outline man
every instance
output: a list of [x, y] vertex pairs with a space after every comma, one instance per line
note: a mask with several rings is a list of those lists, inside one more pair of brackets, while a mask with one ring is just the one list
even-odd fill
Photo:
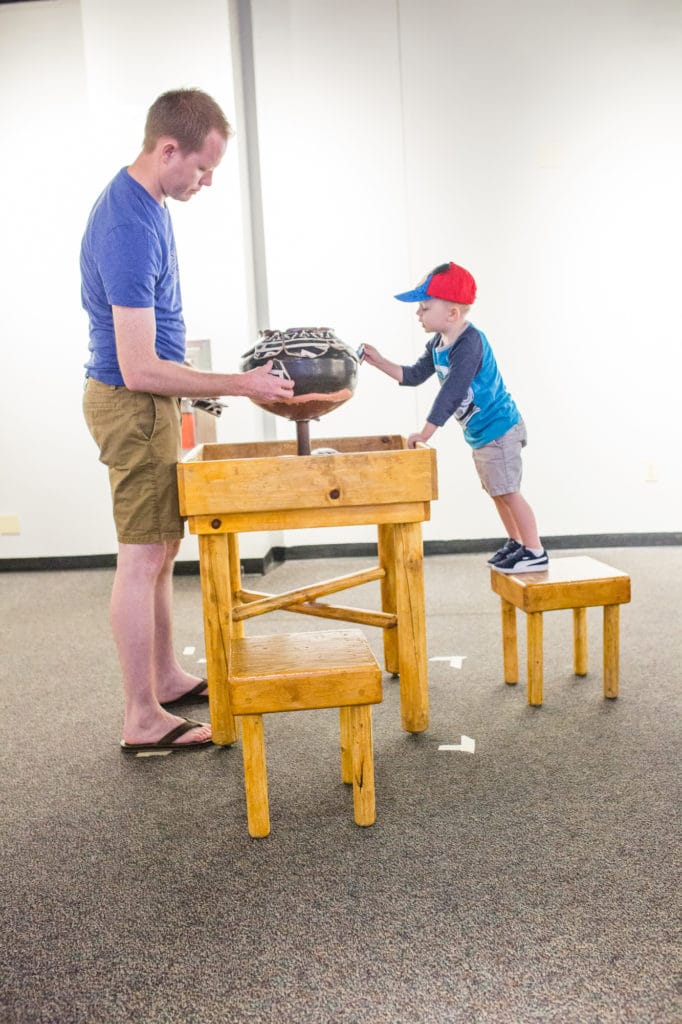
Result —
[[185, 201], [212, 182], [213, 173], [222, 160], [232, 130], [216, 101], [198, 89], [183, 89], [164, 93], [148, 111], [142, 151], [130, 166], [121, 170], [99, 197], [91, 212], [81, 246], [82, 301], [90, 320], [90, 346], [84, 402], [85, 420], [100, 450], [100, 460], [108, 466], [119, 548], [111, 604], [111, 622], [123, 674], [125, 708], [122, 745], [125, 749], [194, 749], [210, 743], [211, 727], [173, 714], [168, 706], [205, 695], [205, 682], [185, 672], [177, 661], [172, 644], [172, 572], [185, 527], [178, 508], [176, 466], [181, 454], [180, 397], [244, 396], [269, 402], [291, 396], [293, 384], [270, 373], [271, 363], [244, 374], [205, 373], [184, 365], [185, 333], [175, 245], [166, 199]]

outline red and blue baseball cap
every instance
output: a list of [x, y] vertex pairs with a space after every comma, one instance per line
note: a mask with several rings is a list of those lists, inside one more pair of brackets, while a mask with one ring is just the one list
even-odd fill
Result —
[[430, 298], [437, 298], [465, 305], [469, 305], [474, 302], [476, 295], [476, 284], [472, 275], [464, 268], [451, 262], [439, 265], [425, 277], [415, 289], [393, 296], [400, 301], [407, 302], [417, 302], [424, 301]]

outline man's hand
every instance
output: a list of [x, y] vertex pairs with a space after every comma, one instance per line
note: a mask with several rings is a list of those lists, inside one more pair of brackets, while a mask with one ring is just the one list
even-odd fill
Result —
[[285, 400], [293, 397], [294, 381], [272, 373], [273, 363], [271, 359], [264, 365], [245, 372], [242, 376], [244, 388], [242, 394], [254, 400], [271, 402]]
[[284, 400], [292, 396], [294, 383], [272, 373], [272, 361], [246, 373], [224, 374], [196, 370], [189, 366], [161, 359], [157, 355], [155, 349], [156, 326], [153, 308], [132, 308], [112, 306], [119, 364], [126, 387], [134, 391], [145, 391], [153, 394], [179, 396], [190, 398], [219, 398], [223, 396], [245, 396], [261, 401]]

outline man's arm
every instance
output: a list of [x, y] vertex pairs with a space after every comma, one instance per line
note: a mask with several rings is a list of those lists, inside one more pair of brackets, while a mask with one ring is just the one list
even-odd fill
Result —
[[272, 363], [243, 373], [231, 374], [210, 373], [158, 358], [155, 349], [155, 318], [153, 308], [136, 308], [113, 306], [112, 311], [119, 364], [126, 387], [133, 391], [142, 391], [154, 394], [191, 398], [231, 396], [241, 396], [266, 401], [292, 397], [294, 383], [270, 374]]

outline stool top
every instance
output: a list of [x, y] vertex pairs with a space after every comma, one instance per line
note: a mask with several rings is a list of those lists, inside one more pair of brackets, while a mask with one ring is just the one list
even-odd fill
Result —
[[515, 574], [504, 574], [491, 569], [491, 586], [493, 591], [525, 611], [536, 611], [626, 603], [630, 601], [630, 578], [628, 574], [589, 556], [569, 556], [550, 559], [548, 570], [541, 572], [532, 572]]
[[564, 581], [593, 580], [621, 577], [629, 575], [590, 556], [569, 556], [550, 559], [548, 571], [541, 573], [530, 573], [522, 574], [527, 578], [532, 577], [532, 582], [544, 582], [555, 583]]

